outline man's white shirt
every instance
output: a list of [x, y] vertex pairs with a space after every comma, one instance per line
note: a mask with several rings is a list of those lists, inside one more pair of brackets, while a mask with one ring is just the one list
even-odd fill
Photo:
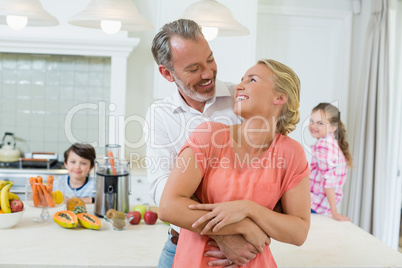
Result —
[[215, 96], [206, 102], [203, 113], [199, 112], [188, 105], [183, 99], [178, 91], [171, 96], [151, 104], [147, 112], [146, 119], [146, 124], [144, 131], [147, 147], [146, 157], [147, 169], [147, 178], [150, 184], [150, 193], [156, 205], [159, 205], [162, 193], [171, 170], [173, 167], [177, 156], [185, 142], [194, 129], [203, 122], [208, 121], [214, 121], [230, 125], [242, 123], [240, 119], [233, 111], [235, 89], [233, 84], [216, 81], [216, 92]]

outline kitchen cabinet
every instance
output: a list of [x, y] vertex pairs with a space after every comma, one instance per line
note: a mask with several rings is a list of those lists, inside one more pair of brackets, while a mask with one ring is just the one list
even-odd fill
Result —
[[154, 205], [154, 201], [153, 201], [149, 192], [149, 184], [147, 180], [146, 175], [133, 175], [131, 179], [132, 188], [131, 192], [132, 194], [130, 198], [130, 204], [143, 204], [148, 203], [146, 204]]
[[150, 186], [148, 181], [147, 178], [146, 169], [144, 168], [133, 167], [131, 173], [131, 194], [129, 197], [130, 205], [133, 206], [139, 204], [143, 204], [156, 205], [151, 197], [149, 190]]
[[56, 178], [68, 174], [68, 171], [65, 169], [24, 169], [4, 168], [0, 168], [0, 180], [4, 180], [13, 181], [14, 183], [11, 191], [19, 196], [23, 200], [25, 200], [25, 185], [30, 177], [35, 177], [40, 176], [45, 179], [50, 175], [52, 175]]
[[[0, 180], [7, 180], [15, 182], [11, 191], [16, 194], [23, 200], [25, 200], [25, 185], [29, 178], [29, 177], [33, 177], [42, 176], [43, 178], [47, 178], [47, 176], [52, 175], [56, 178], [60, 176], [67, 175], [68, 171], [65, 169], [24, 169], [4, 168], [0, 168]], [[149, 193], [149, 184], [146, 177], [146, 170], [134, 170], [131, 175], [131, 195], [129, 195], [129, 201], [131, 206], [138, 204], [145, 204], [154, 205], [154, 202], [151, 197]], [[95, 176], [92, 173], [91, 176]]]

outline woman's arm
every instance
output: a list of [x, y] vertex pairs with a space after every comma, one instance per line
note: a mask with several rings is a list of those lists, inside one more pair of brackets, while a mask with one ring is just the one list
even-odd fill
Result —
[[340, 221], [352, 221], [347, 217], [345, 216], [340, 214], [337, 212], [336, 201], [335, 192], [334, 188], [324, 188], [324, 190], [330, 206], [332, 217], [334, 219]]
[[311, 204], [311, 200], [309, 186], [309, 178], [305, 176], [299, 184], [290, 190], [284, 193], [281, 199], [284, 214], [278, 213], [268, 209], [255, 203], [250, 211], [249, 217], [255, 222], [272, 238], [279, 241], [296, 245], [301, 246], [306, 239], [310, 225]]
[[[162, 195], [159, 210], [159, 216], [161, 220], [166, 221], [178, 226], [194, 232], [201, 233], [206, 223], [201, 224], [194, 228], [192, 226], [195, 221], [204, 215], [208, 213], [208, 211], [189, 209], [189, 205], [199, 204], [191, 198], [201, 182], [202, 178], [202, 173], [195, 159], [194, 152], [189, 148], [185, 148], [177, 158], [175, 166], [170, 174]], [[269, 244], [270, 240], [258, 226], [254, 222], [249, 219], [245, 219], [237, 223], [226, 226], [217, 232], [214, 232], [213, 235], [222, 235], [241, 234], [261, 252], [265, 244]]]
[[217, 232], [225, 226], [231, 225], [245, 218], [249, 218], [253, 221], [267, 234], [272, 238], [279, 241], [299, 245], [303, 244], [307, 236], [310, 223], [310, 201], [309, 181], [307, 176], [295, 187], [284, 194], [281, 199], [282, 207], [284, 214], [273, 211], [250, 200], [241, 200], [215, 204], [200, 204], [191, 206], [192, 209], [201, 210], [209, 210], [210, 212], [206, 214], [195, 222], [195, 226], [203, 224], [204, 228], [203, 233], [210, 234]]

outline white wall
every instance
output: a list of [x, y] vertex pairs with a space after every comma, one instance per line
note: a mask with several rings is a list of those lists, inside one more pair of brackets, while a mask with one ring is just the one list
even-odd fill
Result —
[[[142, 120], [150, 103], [154, 102], [155, 77], [159, 77], [150, 49], [152, 40], [155, 34], [164, 23], [178, 18], [184, 9], [196, 0], [187, 1], [181, 0], [133, 0], [141, 14], [153, 22], [155, 27], [152, 31], [128, 33], [130, 37], [140, 37], [140, 43], [131, 54], [128, 60], [126, 107], [126, 118], [129, 122], [126, 128], [126, 158], [130, 158], [130, 153], [134, 159], [145, 156], [145, 147], [142, 138]], [[307, 0], [303, 1], [293, 0], [265, 0], [241, 1], [219, 0], [231, 9], [236, 19], [250, 29], [252, 35], [245, 37], [221, 37], [211, 42], [211, 46], [214, 51], [219, 67], [218, 77], [223, 80], [237, 82], [247, 68], [256, 61], [255, 45], [257, 25], [257, 7], [255, 3], [286, 7], [309, 8], [329, 8], [335, 11], [341, 11], [350, 10], [353, 2], [352, 0]], [[364, 29], [358, 25], [366, 23], [364, 12], [354, 16], [353, 47], [350, 84], [351, 88], [357, 86], [360, 57], [361, 40], [364, 36]], [[83, 9], [89, 0], [82, 1], [74, 0], [69, 1], [66, 9], [65, 0], [40, 0], [46, 9], [60, 19], [65, 22], [69, 17]], [[68, 32], [69, 28], [73, 27], [75, 31], [79, 30], [82, 35], [99, 35], [100, 31], [70, 26], [62, 30]], [[170, 10], [161, 10], [160, 7], [166, 5], [167, 1], [170, 6]], [[371, 1], [363, 0], [363, 12], [365, 6], [369, 5]], [[345, 120], [347, 124], [351, 124], [350, 120]], [[306, 63], [306, 71], [309, 67]]]
[[[162, 25], [179, 17], [185, 8], [196, 0], [187, 1], [181, 0], [150, 0], [146, 1], [133, 0], [140, 12], [154, 23], [155, 27], [153, 31], [142, 33], [134, 33], [129, 35], [142, 38], [140, 44], [131, 55], [129, 62], [126, 109], [126, 116], [135, 115], [141, 117], [145, 116], [148, 105], [156, 99], [152, 92], [156, 87], [161, 88], [160, 83], [165, 83], [158, 73], [151, 54], [150, 47], [153, 37]], [[250, 41], [247, 48], [242, 51], [238, 41], [245, 37], [221, 37], [210, 43], [216, 57], [219, 69], [218, 77], [223, 80], [236, 82], [243, 74], [257, 59], [255, 51], [257, 44], [252, 47]], [[308, 9], [329, 9], [335, 12], [351, 11], [353, 7], [353, 0], [308, 0], [304, 1], [292, 0], [259, 0], [257, 4], [264, 4], [282, 7], [292, 7]], [[251, 30], [251, 38], [256, 38], [257, 27], [252, 20], [257, 20], [257, 12], [252, 5], [247, 7], [247, 3], [239, 6], [239, 1], [219, 0], [224, 4], [230, 7], [236, 19]], [[143, 145], [141, 124], [136, 120], [127, 125], [126, 136], [129, 142], [139, 142]], [[134, 159], [145, 156], [145, 146], [141, 146], [137, 143], [135, 148], [126, 147], [126, 157]], [[306, 119], [313, 103], [317, 103], [323, 99], [304, 95], [301, 99], [308, 100], [308, 104], [304, 105], [302, 115], [302, 120]], [[356, 67], [354, 62], [359, 62], [359, 56], [358, 49], [352, 53], [351, 65], [344, 68], [351, 68], [351, 87], [355, 84], [356, 77], [353, 73]], [[353, 42], [357, 42], [357, 47], [360, 47], [361, 32], [353, 33]], [[348, 102], [343, 99], [341, 106], [345, 116], [349, 107]], [[305, 63], [302, 72], [315, 72], [309, 68], [315, 68]], [[354, 15], [354, 25], [360, 24], [359, 15]], [[342, 86], [341, 92], [348, 92], [347, 82], [343, 81], [346, 86]], [[327, 101], [333, 101], [340, 94], [336, 95]], [[161, 5], [161, 1], [165, 10], [157, 10]], [[345, 124], [349, 124], [349, 119], [344, 117]], [[171, 88], [166, 90], [166, 95], [170, 94]], [[155, 82], [155, 76], [161, 80]], [[233, 62], [240, 57], [237, 64]], [[164, 97], [158, 93], [157, 98]], [[254, 12], [256, 16], [249, 16]], [[285, 46], [283, 54], [287, 51]], [[268, 41], [275, 42], [275, 40]]]

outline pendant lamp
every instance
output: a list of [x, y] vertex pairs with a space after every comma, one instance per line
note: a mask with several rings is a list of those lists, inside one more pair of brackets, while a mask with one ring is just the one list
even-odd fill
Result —
[[4, 24], [9, 25], [9, 27], [15, 30], [20, 30], [28, 26], [55, 26], [59, 24], [59, 21], [45, 10], [43, 8], [39, 0], [0, 0], [0, 24]]
[[102, 29], [105, 33], [112, 34], [116, 33], [120, 30], [127, 31], [143, 31], [150, 30], [154, 27], [148, 20], [139, 13], [136, 7], [131, 0], [91, 0], [87, 7], [82, 11], [69, 19], [68, 23], [78, 26], [89, 28]]
[[247, 35], [250, 33], [248, 29], [235, 20], [230, 10], [224, 5], [214, 0], [201, 0], [189, 6], [183, 13], [182, 18], [194, 20], [196, 22], [202, 27], [203, 34], [207, 40], [211, 40], [217, 36], [238, 36]]

